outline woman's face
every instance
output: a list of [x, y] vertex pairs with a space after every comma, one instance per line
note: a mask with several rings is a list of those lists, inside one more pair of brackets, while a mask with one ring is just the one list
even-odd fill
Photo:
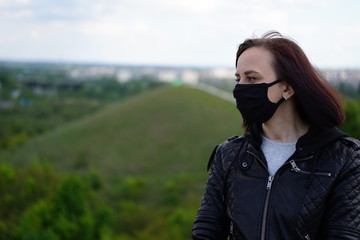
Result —
[[[235, 75], [237, 79], [239, 84], [251, 84], [266, 83], [270, 83], [278, 79], [272, 64], [273, 62], [273, 57], [270, 51], [264, 48], [258, 47], [253, 47], [246, 50], [242, 53], [238, 59], [236, 71]], [[281, 82], [270, 87], [268, 91], [268, 97], [270, 101], [274, 102], [278, 102], [282, 97], [282, 93], [285, 86]]]

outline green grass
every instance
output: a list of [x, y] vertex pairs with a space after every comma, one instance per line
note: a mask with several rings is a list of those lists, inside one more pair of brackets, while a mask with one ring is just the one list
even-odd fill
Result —
[[221, 142], [229, 136], [241, 134], [241, 118], [234, 104], [198, 90], [185, 87], [171, 87], [151, 91], [123, 102], [114, 104], [105, 108], [94, 114], [62, 126], [23, 145], [14, 151], [0, 153], [0, 161], [9, 163], [18, 167], [23, 166], [34, 160], [45, 161], [52, 164], [57, 171], [68, 173], [79, 173], [90, 170], [98, 171], [107, 180], [130, 177], [141, 177], [151, 186], [162, 186], [172, 183], [168, 181], [184, 181], [197, 197], [201, 196], [207, 175], [206, 167], [209, 156], [215, 145]]

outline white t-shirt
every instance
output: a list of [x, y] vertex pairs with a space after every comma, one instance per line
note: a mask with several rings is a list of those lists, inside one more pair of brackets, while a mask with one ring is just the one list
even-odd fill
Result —
[[269, 174], [272, 176], [274, 176], [276, 172], [293, 153], [295, 152], [296, 148], [296, 142], [284, 142], [286, 143], [273, 141], [267, 138], [262, 135], [262, 143], [261, 148], [267, 162]]

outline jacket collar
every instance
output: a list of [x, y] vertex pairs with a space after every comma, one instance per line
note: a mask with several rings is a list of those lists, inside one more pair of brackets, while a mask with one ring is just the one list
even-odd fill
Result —
[[[309, 131], [297, 140], [296, 149], [299, 153], [303, 153], [303, 154], [315, 151], [341, 138], [349, 136], [348, 135], [336, 128], [334, 128], [327, 130], [322, 130], [318, 128], [314, 127], [310, 127]], [[261, 145], [262, 141], [261, 137], [262, 129], [261, 124], [253, 124], [250, 128], [247, 134], [249, 135], [250, 141], [255, 147], [259, 149]]]

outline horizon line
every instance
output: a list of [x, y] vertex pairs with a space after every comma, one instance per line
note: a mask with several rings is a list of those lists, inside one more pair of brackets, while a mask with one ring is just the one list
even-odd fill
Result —
[[[158, 68], [169, 68], [182, 69], [186, 68], [195, 69], [211, 69], [218, 68], [235, 69], [235, 67], [220, 65], [205, 65], [187, 64], [189, 65], [181, 64], [171, 64], [153, 63], [155, 64], [149, 63], [124, 63], [108, 62], [94, 61], [62, 60], [50, 60], [18, 59], [6, 59], [0, 58], [0, 64], [6, 63], [13, 64], [34, 64], [55, 65], [90, 66], [109, 66], [118, 67], [141, 68], [147, 67]], [[360, 66], [356, 67], [357, 66], [326, 66], [320, 67], [313, 65], [316, 68], [324, 70], [360, 70]]]

